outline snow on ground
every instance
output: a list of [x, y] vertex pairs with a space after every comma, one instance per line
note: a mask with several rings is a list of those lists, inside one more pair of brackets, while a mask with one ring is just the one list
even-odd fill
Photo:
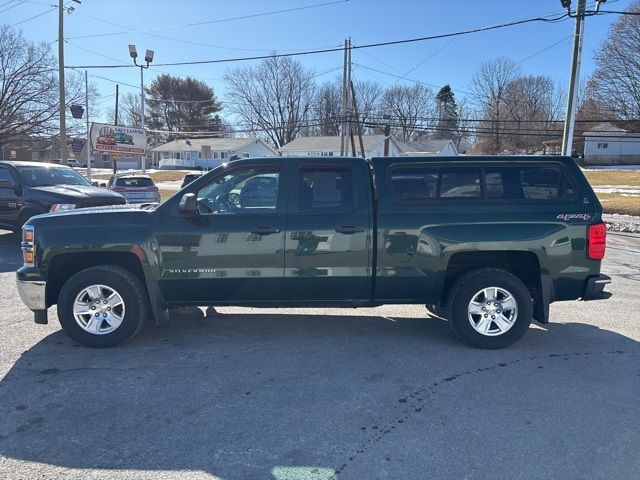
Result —
[[603, 219], [607, 224], [607, 229], [611, 231], [636, 233], [640, 233], [640, 217], [621, 214], [604, 214]]
[[608, 170], [640, 170], [640, 165], [610, 165], [606, 166], [590, 166], [586, 168], [581, 168], [585, 171]]

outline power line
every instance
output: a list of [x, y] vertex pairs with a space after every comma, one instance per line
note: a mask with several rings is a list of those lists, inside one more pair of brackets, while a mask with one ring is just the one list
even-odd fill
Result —
[[21, 21], [9, 26], [9, 28], [12, 28], [25, 23], [29, 21], [44, 15], [53, 11], [57, 9], [56, 8], [52, 8], [41, 13], [33, 16]]
[[[377, 69], [354, 62], [354, 65], [369, 70], [399, 79], [406, 80], [415, 83], [435, 88], [440, 88], [440, 85], [433, 84], [410, 78], [394, 74]], [[466, 94], [471, 94], [470, 92], [458, 89], [451, 89], [455, 92]]]
[[[398, 40], [372, 43], [368, 44], [354, 46], [351, 48], [355, 50], [412, 43], [466, 35], [500, 29], [535, 22], [555, 23], [569, 18], [568, 13], [552, 18], [538, 17], [518, 20], [510, 22], [495, 25], [480, 27], [468, 30], [453, 32], [442, 34]], [[272, 58], [291, 57], [334, 52], [343, 51], [342, 46], [322, 49], [277, 54], [221, 59], [176, 62], [156, 64], [156, 66], [175, 66], [208, 64], [227, 63]], [[135, 65], [85, 65], [81, 66], [70, 66], [66, 68], [81, 68], [85, 69], [94, 68], [131, 68]]]
[[[336, 0], [317, 4], [272, 11], [227, 18], [177, 25], [161, 27], [156, 27], [145, 29], [135, 29], [110, 22], [100, 19], [99, 20], [124, 28], [128, 28], [128, 31], [86, 35], [82, 36], [68, 37], [72, 39], [91, 38], [95, 37], [121, 35], [133, 32], [138, 33], [146, 33], [170, 29], [183, 28], [226, 22], [273, 15], [321, 7], [348, 2], [350, 0]], [[217, 47], [221, 49], [226, 47]]]
[[[17, 3], [6, 8], [2, 10], [0, 10], [0, 13], [4, 12], [21, 5], [25, 3], [26, 1], [27, 0], [22, 0]], [[11, 3], [16, 0], [10, 0], [10, 1], [5, 3], [0, 6], [0, 8], [10, 4]]]
[[574, 37], [572, 36], [574, 35], [570, 35], [562, 39], [526, 57], [520, 60], [515, 63], [517, 65], [526, 61], [552, 48]]

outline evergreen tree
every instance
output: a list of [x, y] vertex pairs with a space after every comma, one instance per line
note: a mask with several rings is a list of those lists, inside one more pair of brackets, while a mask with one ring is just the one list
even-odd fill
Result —
[[455, 99], [454, 93], [449, 85], [447, 84], [440, 89], [436, 96], [438, 119], [436, 130], [436, 138], [454, 138], [458, 129], [458, 106]]

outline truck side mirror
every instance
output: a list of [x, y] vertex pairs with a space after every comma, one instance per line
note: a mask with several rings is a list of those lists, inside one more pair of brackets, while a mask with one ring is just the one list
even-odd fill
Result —
[[187, 193], [182, 196], [179, 205], [179, 211], [184, 214], [193, 215], [197, 213], [197, 199], [195, 193]]

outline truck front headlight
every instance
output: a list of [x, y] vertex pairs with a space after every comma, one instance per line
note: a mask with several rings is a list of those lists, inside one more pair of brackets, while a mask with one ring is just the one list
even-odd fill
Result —
[[67, 204], [61, 203], [63, 204], [53, 204], [50, 210], [51, 213], [60, 212], [62, 212], [75, 209], [76, 205], [74, 204]]

